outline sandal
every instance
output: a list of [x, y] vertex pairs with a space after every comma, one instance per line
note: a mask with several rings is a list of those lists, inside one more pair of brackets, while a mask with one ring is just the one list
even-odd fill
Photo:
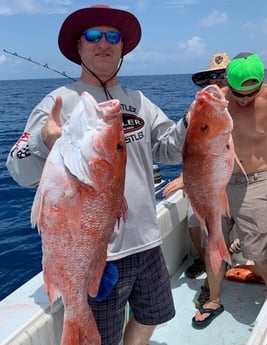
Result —
[[199, 259], [195, 259], [193, 264], [187, 268], [185, 272], [185, 276], [191, 279], [195, 279], [196, 278], [205, 272], [205, 267], [204, 262], [200, 261]]
[[208, 301], [210, 296], [210, 292], [209, 287], [204, 285], [205, 286], [201, 286], [201, 291], [195, 304], [196, 308], [200, 308], [201, 307]]
[[216, 309], [206, 308], [204, 308], [200, 307], [199, 310], [201, 314], [207, 313], [210, 314], [208, 317], [201, 321], [200, 320], [196, 320], [195, 315], [192, 319], [192, 326], [197, 329], [202, 329], [206, 327], [218, 316], [224, 311], [224, 309], [223, 305], [220, 305], [220, 307]]

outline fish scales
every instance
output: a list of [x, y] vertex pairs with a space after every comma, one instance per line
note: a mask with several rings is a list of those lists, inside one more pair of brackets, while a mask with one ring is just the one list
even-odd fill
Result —
[[42, 261], [45, 286], [51, 306], [61, 295], [64, 306], [64, 321], [61, 345], [101, 345], [101, 339], [93, 315], [87, 301], [88, 294], [93, 297], [97, 295], [100, 282], [106, 261], [107, 246], [119, 215], [126, 216], [126, 203], [123, 197], [125, 177], [126, 151], [120, 111], [120, 104], [118, 100], [112, 100], [97, 104], [93, 97], [87, 93], [83, 93], [80, 101], [73, 111], [68, 122], [62, 127], [62, 135], [55, 143], [47, 159], [35, 197], [32, 208], [31, 219], [33, 227], [37, 224], [38, 229], [41, 234], [43, 256]]
[[228, 103], [223, 93], [217, 85], [210, 85], [196, 93], [195, 100], [190, 108], [189, 122], [183, 149], [183, 176], [186, 192], [190, 200], [193, 210], [200, 222], [201, 229], [208, 232], [208, 251], [210, 258], [212, 269], [216, 275], [219, 271], [223, 260], [231, 262], [230, 255], [225, 243], [222, 230], [221, 217], [225, 214], [229, 214], [229, 208], [226, 187], [233, 171], [235, 155], [231, 133], [233, 128], [233, 121], [227, 109]]

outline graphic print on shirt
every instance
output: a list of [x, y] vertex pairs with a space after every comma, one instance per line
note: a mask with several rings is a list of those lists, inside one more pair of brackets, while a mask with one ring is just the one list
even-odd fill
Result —
[[[128, 112], [132, 112], [136, 113], [136, 108], [131, 106], [126, 106], [125, 104], [121, 104], [122, 117], [123, 121], [123, 128], [125, 136], [125, 140], [126, 144], [132, 142], [137, 141], [144, 138], [144, 134], [142, 128], [144, 127], [145, 123], [143, 119], [135, 114], [131, 114]], [[127, 113], [123, 111], [128, 111]]]
[[14, 155], [16, 155], [18, 159], [22, 159], [27, 157], [31, 155], [29, 148], [28, 141], [30, 134], [31, 133], [25, 132], [23, 134], [16, 143], [13, 149], [10, 154], [13, 158]]
[[[123, 128], [125, 136], [125, 140], [126, 144], [140, 140], [144, 138], [144, 133], [142, 129], [144, 127], [145, 123], [143, 119], [137, 115], [137, 111], [136, 107], [129, 105], [121, 104], [121, 108], [123, 123]], [[12, 157], [16, 156], [19, 159], [24, 159], [32, 155], [29, 148], [28, 141], [30, 134], [29, 132], [24, 132], [20, 139], [16, 143], [13, 149], [10, 153]]]

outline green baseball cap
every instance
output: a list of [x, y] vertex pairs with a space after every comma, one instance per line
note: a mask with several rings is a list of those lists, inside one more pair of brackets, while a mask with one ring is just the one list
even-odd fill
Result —
[[[248, 53], [244, 52], [239, 54], [231, 60], [228, 66], [226, 71], [227, 81], [230, 87], [236, 90], [244, 91], [256, 89], [258, 87], [263, 83], [264, 79], [264, 65], [262, 61], [258, 55], [253, 53]], [[244, 83], [250, 80], [255, 80], [255, 83], [253, 85], [249, 85], [243, 86]]]

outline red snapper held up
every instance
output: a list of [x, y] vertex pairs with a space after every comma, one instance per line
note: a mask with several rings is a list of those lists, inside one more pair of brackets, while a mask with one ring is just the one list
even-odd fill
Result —
[[229, 252], [226, 246], [222, 231], [221, 218], [223, 214], [229, 214], [229, 208], [226, 187], [233, 171], [235, 155], [231, 132], [233, 128], [233, 121], [227, 109], [228, 103], [223, 93], [217, 85], [210, 85], [196, 93], [195, 100], [190, 109], [190, 117], [183, 149], [183, 176], [186, 192], [190, 200], [193, 210], [200, 222], [201, 229], [208, 232], [208, 250], [213, 271], [216, 275], [221, 267], [222, 259], [230, 263], [231, 259]]
[[97, 295], [100, 280], [105, 266], [107, 246], [117, 220], [121, 214], [125, 220], [126, 214], [126, 202], [123, 197], [125, 177], [126, 153], [119, 100], [111, 100], [97, 104], [94, 98], [85, 92], [69, 119], [62, 128], [62, 135], [55, 143], [47, 159], [32, 208], [31, 219], [33, 227], [37, 224], [42, 240], [43, 257], [42, 261], [45, 286], [51, 306], [61, 295], [64, 306], [64, 321], [61, 345], [100, 345], [101, 341], [92, 312], [87, 302], [88, 294], [93, 297]]

